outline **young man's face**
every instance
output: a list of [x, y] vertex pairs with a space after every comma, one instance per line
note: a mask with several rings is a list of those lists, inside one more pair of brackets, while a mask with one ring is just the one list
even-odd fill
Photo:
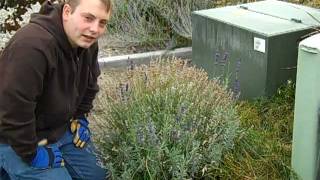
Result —
[[104, 4], [99, 0], [80, 0], [79, 4], [74, 10], [67, 4], [64, 5], [63, 10], [63, 23], [64, 29], [72, 46], [75, 47], [89, 48], [93, 43], [97, 41], [100, 36], [104, 33], [106, 29], [106, 25], [110, 17], [110, 12], [107, 12]]

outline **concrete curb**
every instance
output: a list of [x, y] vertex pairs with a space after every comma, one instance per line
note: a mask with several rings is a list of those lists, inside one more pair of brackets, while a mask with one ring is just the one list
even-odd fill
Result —
[[101, 68], [123, 68], [128, 66], [129, 65], [129, 61], [131, 61], [135, 64], [147, 64], [152, 60], [162, 57], [171, 57], [171, 56], [189, 59], [191, 59], [192, 52], [192, 48], [190, 47], [186, 47], [184, 48], [180, 48], [173, 50], [168, 51], [168, 50], [153, 51], [151, 52], [133, 54], [117, 56], [99, 58], [98, 61]]

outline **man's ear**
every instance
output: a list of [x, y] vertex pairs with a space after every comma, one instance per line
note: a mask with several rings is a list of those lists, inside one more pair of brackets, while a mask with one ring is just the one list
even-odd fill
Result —
[[68, 4], [64, 4], [63, 7], [62, 12], [62, 16], [63, 20], [67, 20], [71, 13], [72, 13], [72, 9], [70, 5]]

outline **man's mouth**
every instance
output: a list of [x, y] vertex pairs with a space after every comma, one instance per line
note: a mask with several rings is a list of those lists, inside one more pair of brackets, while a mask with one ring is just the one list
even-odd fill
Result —
[[97, 38], [87, 35], [81, 35], [84, 37], [89, 40], [95, 40]]

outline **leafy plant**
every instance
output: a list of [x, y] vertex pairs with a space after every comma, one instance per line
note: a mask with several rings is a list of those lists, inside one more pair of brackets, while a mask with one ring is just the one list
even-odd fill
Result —
[[107, 77], [102, 84], [103, 91], [98, 98], [95, 118], [98, 123], [99, 128], [104, 130], [97, 134], [106, 165], [111, 172], [114, 179], [176, 179], [199, 178], [211, 178], [210, 169], [217, 168], [221, 161], [222, 154], [233, 147], [233, 140], [237, 133], [238, 125], [238, 120], [235, 103], [231, 92], [227, 91], [225, 87], [220, 85], [219, 80], [208, 80], [207, 74], [203, 71], [187, 65], [186, 61], [175, 59], [153, 61], [150, 66], [130, 67], [127, 72]]

